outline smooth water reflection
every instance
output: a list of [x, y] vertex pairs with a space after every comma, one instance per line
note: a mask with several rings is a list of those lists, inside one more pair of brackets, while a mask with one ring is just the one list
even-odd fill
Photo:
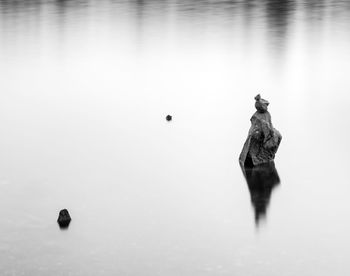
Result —
[[248, 186], [250, 194], [252, 204], [254, 208], [255, 217], [255, 221], [257, 226], [259, 225], [259, 221], [266, 216], [267, 208], [268, 207], [273, 189], [280, 183], [280, 179], [276, 170], [274, 162], [270, 162], [272, 163], [265, 164], [251, 168], [242, 166], [242, 171], [246, 179]]
[[[348, 177], [347, 172], [350, 138], [348, 108], [349, 102], [350, 38], [349, 34], [350, 8], [349, 1], [266, 0], [208, 1], [169, 0], [165, 1], [51, 0], [10, 1], [0, 0], [0, 275], [282, 275], [346, 275], [349, 271], [350, 242], [348, 236], [350, 224], [346, 219], [350, 214]], [[247, 183], [238, 164], [238, 158], [250, 125], [249, 119], [254, 112], [254, 96], [259, 93], [269, 101], [273, 124], [284, 136], [275, 160], [278, 172], [271, 168], [271, 177], [257, 171], [246, 172]], [[56, 221], [59, 209], [67, 208], [73, 219], [67, 231], [60, 231]], [[264, 223], [256, 227], [254, 217], [260, 222], [266, 211]], [[167, 114], [174, 115], [171, 123], [164, 120]], [[274, 188], [279, 176], [282, 182], [279, 188]], [[252, 215], [251, 200], [256, 213]]]

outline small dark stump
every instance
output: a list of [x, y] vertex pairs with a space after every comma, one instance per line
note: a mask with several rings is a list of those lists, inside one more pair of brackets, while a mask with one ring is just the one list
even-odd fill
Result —
[[71, 219], [71, 218], [67, 209], [64, 209], [59, 212], [59, 216], [57, 220], [58, 224], [59, 224], [60, 228], [67, 228], [69, 226]]
[[167, 121], [171, 121], [172, 120], [172, 116], [171, 115], [167, 115], [166, 118]]

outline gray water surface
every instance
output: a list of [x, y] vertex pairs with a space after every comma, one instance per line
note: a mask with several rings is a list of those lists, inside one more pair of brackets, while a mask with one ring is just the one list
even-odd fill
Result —
[[[350, 273], [350, 237], [349, 164], [350, 118], [348, 111], [350, 100], [350, 1], [267, 0], [263, 1], [175, 0], [89, 1], [59, 0], [1, 1], [0, 6], [0, 275], [164, 275], [168, 276], [237, 275], [299, 275], [346, 275]], [[238, 158], [250, 126], [249, 120], [254, 111], [254, 96], [259, 93], [268, 100], [274, 126], [282, 133], [283, 139], [275, 161], [280, 183], [269, 190], [251, 193], [238, 163]], [[68, 208], [73, 219], [68, 230], [60, 230], [56, 222], [59, 209]], [[166, 114], [173, 114], [173, 122], [165, 121]], [[265, 204], [262, 208], [256, 205], [256, 197]]]

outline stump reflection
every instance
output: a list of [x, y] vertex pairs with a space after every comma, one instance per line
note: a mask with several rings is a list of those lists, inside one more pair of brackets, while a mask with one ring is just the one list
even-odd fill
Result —
[[268, 162], [270, 163], [262, 164], [257, 166], [251, 167], [247, 167], [241, 166], [242, 170], [247, 182], [251, 198], [251, 201], [254, 209], [255, 215], [255, 222], [258, 227], [260, 220], [266, 216], [266, 211], [269, 204], [270, 199], [272, 191], [280, 182], [280, 179], [276, 170], [274, 162]]

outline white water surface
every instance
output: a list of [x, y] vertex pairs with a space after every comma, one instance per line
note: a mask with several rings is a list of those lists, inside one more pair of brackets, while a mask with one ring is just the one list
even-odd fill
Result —
[[[150, 276], [255, 275], [342, 276], [350, 273], [350, 237], [349, 164], [350, 118], [348, 111], [350, 100], [350, 5], [348, 1], [267, 0], [263, 1], [175, 0], [114, 0], [50, 0], [10, 1], [0, 0], [0, 275], [137, 275]], [[250, 126], [249, 120], [254, 111], [254, 96], [259, 93], [269, 101], [273, 124], [284, 136], [275, 161], [281, 183], [272, 190], [266, 212], [256, 221], [248, 186], [237, 161]], [[73, 219], [68, 230], [60, 230], [56, 222], [59, 209], [68, 208]], [[173, 116], [172, 123], [165, 120], [167, 113]]]

